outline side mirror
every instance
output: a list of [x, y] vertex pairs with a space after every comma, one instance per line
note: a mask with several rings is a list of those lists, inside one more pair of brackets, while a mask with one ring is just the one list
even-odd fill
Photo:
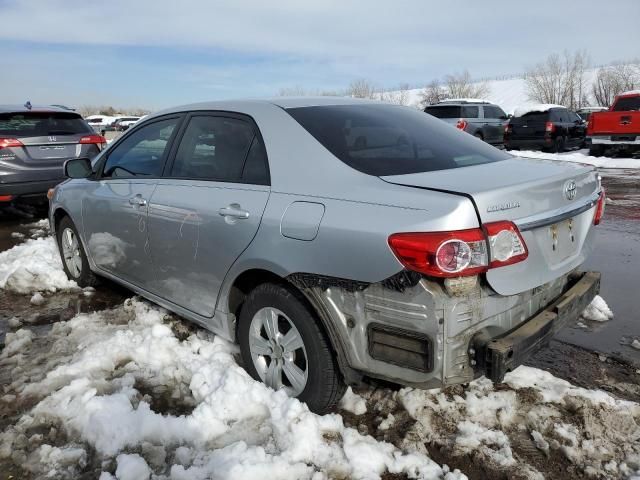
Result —
[[65, 175], [69, 178], [87, 178], [92, 172], [92, 168], [90, 160], [87, 158], [80, 158], [76, 159], [71, 159], [66, 161], [64, 165], [64, 171]]

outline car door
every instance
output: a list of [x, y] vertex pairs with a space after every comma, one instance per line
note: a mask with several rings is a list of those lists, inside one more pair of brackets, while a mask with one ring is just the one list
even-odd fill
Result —
[[577, 113], [568, 110], [568, 114], [570, 122], [569, 130], [570, 132], [570, 146], [572, 147], [581, 146], [584, 140], [585, 134], [585, 125], [581, 118]]
[[82, 204], [82, 218], [85, 241], [89, 254], [98, 268], [140, 287], [145, 288], [153, 273], [150, 261], [147, 232], [147, 213], [149, 200], [162, 173], [172, 140], [177, 132], [181, 116], [173, 116], [159, 119], [131, 132], [109, 150], [98, 167], [99, 177], [89, 188]]
[[486, 136], [485, 140], [490, 143], [495, 144], [503, 143], [504, 127], [507, 117], [505, 113], [499, 107], [491, 105], [483, 105], [483, 111]]
[[194, 113], [188, 118], [172, 158], [154, 192], [149, 205], [149, 241], [156, 276], [150, 288], [152, 292], [177, 305], [203, 316], [213, 317], [218, 293], [224, 277], [233, 263], [254, 238], [260, 224], [270, 191], [266, 154], [257, 126], [247, 117], [225, 113]]

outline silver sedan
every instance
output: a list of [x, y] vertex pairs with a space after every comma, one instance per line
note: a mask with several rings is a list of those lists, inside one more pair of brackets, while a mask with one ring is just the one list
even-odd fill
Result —
[[482, 374], [496, 381], [547, 342], [558, 329], [575, 319], [599, 290], [599, 274], [578, 271], [592, 245], [593, 226], [600, 221], [605, 198], [598, 176], [591, 166], [516, 158], [415, 109], [373, 102], [327, 97], [206, 103], [177, 107], [145, 118], [93, 160], [73, 159], [64, 166], [69, 179], [51, 192], [50, 215], [67, 275], [83, 287], [104, 276], [239, 345], [245, 368], [255, 378], [304, 401], [315, 411], [327, 411], [340, 399], [346, 385], [377, 379], [423, 388], [465, 383]]

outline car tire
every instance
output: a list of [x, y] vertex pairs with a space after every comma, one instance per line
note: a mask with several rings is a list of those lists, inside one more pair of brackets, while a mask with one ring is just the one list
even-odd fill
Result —
[[590, 156], [599, 157], [603, 155], [604, 153], [604, 146], [602, 145], [592, 145], [589, 149], [589, 154]]
[[238, 340], [245, 369], [255, 380], [263, 382], [273, 388], [285, 388], [288, 394], [296, 397], [307, 404], [311, 411], [321, 414], [331, 410], [339, 401], [344, 394], [346, 388], [338, 367], [337, 360], [326, 335], [315, 313], [299, 293], [284, 286], [270, 283], [260, 285], [250, 292], [240, 311], [238, 329]]
[[565, 151], [566, 147], [566, 142], [565, 137], [561, 136], [560, 136], [558, 137], [557, 137], [554, 143], [553, 149], [553, 153], [561, 153]]
[[88, 260], [83, 246], [75, 226], [69, 217], [65, 216], [60, 222], [57, 227], [56, 232], [58, 247], [64, 270], [68, 278], [76, 282], [81, 287], [93, 287], [98, 283], [98, 279], [90, 269]]

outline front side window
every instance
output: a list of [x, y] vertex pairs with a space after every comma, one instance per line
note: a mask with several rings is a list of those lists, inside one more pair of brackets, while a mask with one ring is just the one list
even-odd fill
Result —
[[636, 96], [632, 97], [623, 97], [618, 99], [613, 108], [613, 111], [636, 111], [640, 110], [640, 96]]
[[479, 110], [478, 106], [462, 106], [461, 113], [461, 117], [464, 118], [478, 118], [479, 116]]
[[336, 157], [353, 168], [367, 174], [381, 176], [406, 174], [456, 168], [508, 159], [509, 155], [482, 142], [478, 142], [471, 136], [454, 128], [450, 125], [414, 109], [390, 105], [336, 105], [332, 106], [313, 106], [287, 109], [288, 113], [320, 143]]
[[240, 182], [246, 157], [254, 137], [253, 127], [248, 123], [239, 119], [214, 116], [193, 116], [183, 136], [170, 172], [170, 177], [203, 179], [230, 182]]
[[161, 176], [171, 137], [179, 121], [177, 117], [152, 123], [137, 130], [128, 136], [109, 153], [103, 172], [103, 177], [119, 178], [124, 177], [156, 177]]
[[504, 111], [500, 108], [496, 106], [488, 105], [483, 106], [484, 114], [484, 118], [497, 119], [506, 119], [507, 117]]

